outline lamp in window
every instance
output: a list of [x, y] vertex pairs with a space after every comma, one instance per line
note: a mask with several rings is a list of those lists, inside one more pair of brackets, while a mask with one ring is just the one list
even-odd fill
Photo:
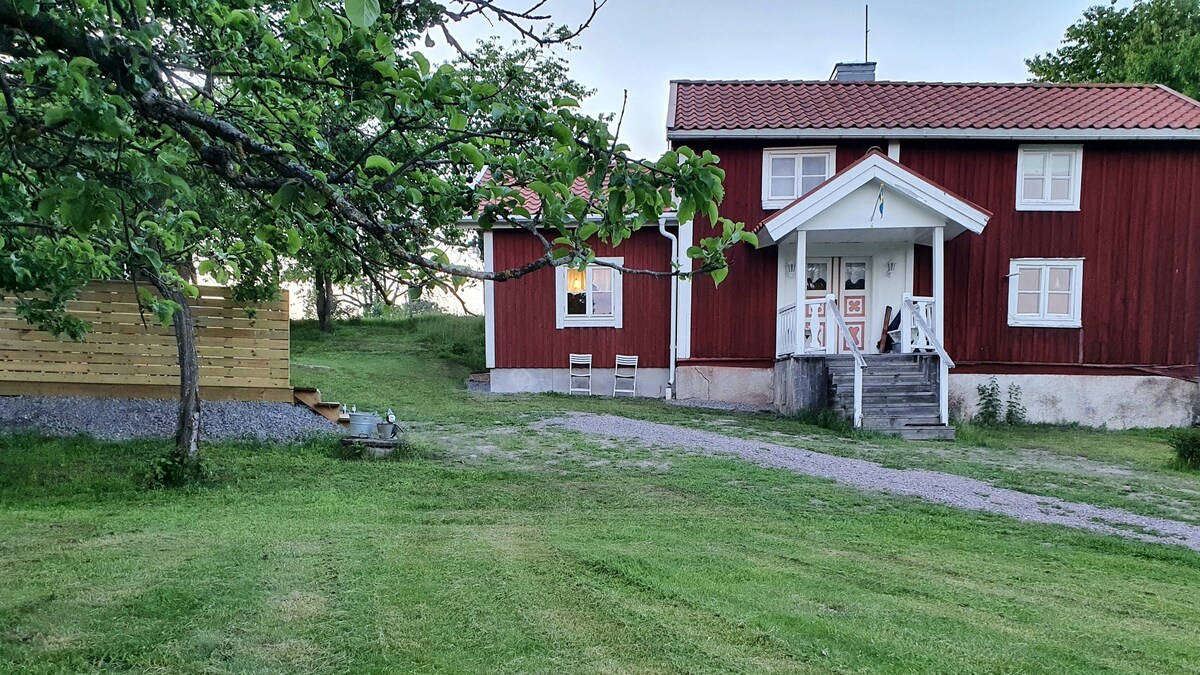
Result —
[[569, 269], [567, 272], [567, 287], [569, 293], [580, 293], [584, 291], [586, 280], [586, 273], [581, 270]]

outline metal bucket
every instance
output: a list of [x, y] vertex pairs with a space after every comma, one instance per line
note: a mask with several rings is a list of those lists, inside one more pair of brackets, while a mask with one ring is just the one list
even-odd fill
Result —
[[375, 432], [379, 417], [372, 413], [353, 412], [349, 414], [350, 420], [349, 435], [356, 437], [371, 437]]

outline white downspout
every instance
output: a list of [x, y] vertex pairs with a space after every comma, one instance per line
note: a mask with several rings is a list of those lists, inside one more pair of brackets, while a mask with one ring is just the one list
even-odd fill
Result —
[[[675, 384], [678, 341], [677, 337], [678, 315], [678, 276], [671, 276], [670, 305], [670, 333], [669, 370], [668, 381], [664, 398], [668, 400], [675, 398]], [[668, 239], [671, 243], [671, 252], [672, 272], [680, 265], [678, 238], [666, 229], [666, 217], [660, 217], [658, 229], [660, 234]]]

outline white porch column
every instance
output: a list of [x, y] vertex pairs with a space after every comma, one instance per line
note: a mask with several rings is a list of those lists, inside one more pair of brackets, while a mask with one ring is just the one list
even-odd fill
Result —
[[[934, 329], [936, 337], [947, 350], [944, 330], [945, 276], [944, 245], [944, 226], [933, 227], [932, 255], [933, 263], [932, 267], [934, 306]], [[944, 359], [939, 357], [939, 416], [942, 424], [948, 424], [948, 367]]]
[[806, 271], [807, 232], [803, 230], [797, 230], [795, 234], [796, 240], [796, 267], [794, 280], [795, 288], [796, 327], [793, 348], [793, 354], [803, 354], [806, 350], [807, 345], [804, 337], [804, 333], [807, 323], [805, 315]]

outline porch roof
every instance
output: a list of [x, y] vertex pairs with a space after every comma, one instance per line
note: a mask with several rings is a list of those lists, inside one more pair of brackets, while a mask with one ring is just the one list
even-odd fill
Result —
[[[800, 230], [853, 231], [874, 230], [876, 235], [885, 234], [879, 230], [914, 230], [946, 225], [945, 238], [950, 239], [966, 231], [981, 233], [992, 215], [989, 211], [961, 197], [893, 160], [878, 150], [873, 150], [840, 171], [813, 190], [761, 221], [755, 229], [763, 245], [777, 243], [793, 231]], [[897, 217], [888, 218], [889, 205], [886, 199], [898, 196], [906, 206]], [[881, 188], [886, 210], [882, 216], [875, 212], [875, 198]], [[825, 223], [819, 217], [828, 212], [834, 215]], [[861, 203], [864, 198], [872, 202], [864, 208]]]

